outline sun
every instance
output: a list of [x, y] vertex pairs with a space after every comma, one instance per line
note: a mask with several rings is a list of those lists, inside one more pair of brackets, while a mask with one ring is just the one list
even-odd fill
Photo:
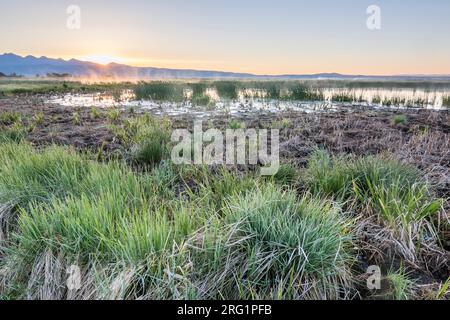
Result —
[[120, 57], [105, 55], [89, 55], [81, 57], [81, 60], [92, 62], [104, 65], [106, 65], [110, 63], [125, 63], [126, 59]]

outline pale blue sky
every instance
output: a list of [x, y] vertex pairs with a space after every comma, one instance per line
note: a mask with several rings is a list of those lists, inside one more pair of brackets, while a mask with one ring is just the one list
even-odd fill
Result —
[[[0, 52], [12, 52], [20, 54], [46, 55], [51, 57], [104, 59], [138, 65], [240, 71], [270, 74], [331, 72], [369, 74], [450, 74], [450, 1], [444, 0], [223, 0], [24, 0], [6, 1], [2, 0], [0, 4]], [[378, 31], [368, 30], [366, 26], [366, 8], [373, 3], [381, 7], [382, 28]], [[69, 30], [66, 26], [67, 15], [66, 10], [71, 3], [81, 7], [81, 30]]]

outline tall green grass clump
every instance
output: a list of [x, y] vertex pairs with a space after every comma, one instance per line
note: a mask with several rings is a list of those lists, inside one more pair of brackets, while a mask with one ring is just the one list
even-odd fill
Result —
[[[67, 148], [53, 147], [38, 151], [25, 144], [0, 144], [0, 196], [1, 210], [8, 207], [9, 224], [8, 247], [2, 254], [0, 282], [0, 295], [22, 286], [23, 291], [16, 292], [17, 297], [45, 297], [60, 298], [65, 295], [65, 285], [58, 280], [60, 269], [74, 263], [91, 273], [92, 277], [82, 285], [97, 298], [101, 290], [115, 291], [107, 286], [108, 279], [96, 279], [97, 267], [112, 273], [130, 266], [141, 271], [136, 275], [141, 280], [140, 284], [120, 282], [121, 286], [129, 286], [122, 297], [136, 297], [137, 288], [143, 289], [142, 279], [146, 276], [145, 284], [151, 289], [160, 288], [161, 292], [153, 292], [155, 298], [169, 297], [171, 283], [166, 278], [175, 243], [181, 244], [187, 235], [198, 229], [202, 219], [196, 219], [193, 212], [178, 202], [168, 203], [157, 192], [163, 186], [166, 169], [161, 169], [152, 176], [135, 174], [123, 164], [114, 162], [100, 164]], [[0, 236], [4, 234], [5, 216], [2, 210], [3, 217]], [[46, 272], [39, 271], [45, 264], [48, 268]], [[2, 249], [5, 238], [1, 237]]]
[[205, 94], [207, 89], [208, 89], [208, 85], [207, 84], [202, 82], [197, 82], [199, 83], [193, 83], [191, 84], [192, 92], [193, 97], [197, 97], [202, 96]]
[[241, 85], [244, 88], [256, 91], [253, 97], [264, 98], [274, 100], [279, 100], [281, 97], [281, 93], [282, 89], [286, 87], [286, 83], [282, 81], [251, 81], [249, 82], [242, 82]]
[[450, 109], [450, 96], [447, 96], [443, 98], [443, 106], [445, 107], [449, 107]]
[[279, 84], [277, 83], [268, 83], [266, 86], [265, 90], [266, 92], [266, 96], [268, 99], [277, 100], [281, 99], [281, 88]]
[[235, 130], [242, 129], [244, 127], [244, 123], [237, 121], [239, 120], [233, 119], [229, 122], [228, 127], [230, 129]]
[[[59, 277], [72, 263], [80, 266], [84, 272], [80, 295], [88, 293], [90, 298], [145, 298], [162, 299], [224, 297], [216, 292], [204, 292], [201, 288], [205, 278], [222, 276], [210, 264], [209, 251], [185, 245], [198, 238], [206, 226], [218, 226], [217, 232], [224, 234], [228, 229], [216, 221], [224, 219], [217, 214], [215, 205], [223, 209], [222, 213], [228, 215], [231, 209], [223, 202], [213, 202], [215, 206], [205, 206], [206, 191], [190, 202], [163, 197], [160, 189], [173, 184], [172, 180], [176, 178], [170, 167], [163, 163], [149, 175], [136, 174], [122, 164], [114, 162], [99, 164], [66, 148], [52, 147], [38, 152], [28, 145], [10, 145], [2, 144], [0, 191], [2, 203], [9, 202], [18, 218], [0, 265], [1, 269], [0, 293], [20, 297], [49, 298], [68, 298], [64, 278]], [[231, 196], [240, 190], [234, 186], [243, 181], [230, 174], [219, 179], [209, 179], [216, 189], [206, 188], [219, 199], [227, 191]], [[130, 277], [123, 279], [124, 271]], [[236, 220], [230, 216], [230, 224]], [[124, 289], [116, 293], [118, 286]], [[205, 177], [212, 177], [205, 171]]]
[[223, 99], [227, 99], [234, 100], [238, 98], [238, 82], [236, 81], [216, 81], [218, 82], [214, 82], [214, 86], [216, 89], [219, 96]]
[[18, 143], [24, 140], [27, 134], [27, 128], [20, 122], [19, 122], [7, 127], [0, 127], [0, 143], [9, 142], [13, 142]]
[[352, 261], [348, 254], [351, 236], [348, 232], [348, 221], [338, 208], [329, 202], [308, 197], [298, 198], [294, 192], [284, 192], [270, 184], [257, 188], [245, 194], [237, 194], [229, 198], [223, 213], [223, 219], [216, 220], [202, 232], [201, 246], [203, 253], [201, 262], [194, 259], [198, 269], [203, 273], [203, 290], [213, 298], [222, 297], [229, 299], [304, 299], [308, 298], [323, 299], [334, 299], [346, 297], [350, 293], [351, 281], [348, 271]]
[[213, 174], [209, 168], [205, 166], [194, 170], [189, 170], [188, 175], [191, 177], [183, 177], [184, 180], [194, 180], [199, 182], [198, 190], [196, 195], [191, 189], [191, 197], [199, 197], [201, 200], [201, 206], [210, 208], [211, 212], [221, 212], [225, 207], [226, 202], [231, 196], [243, 195], [254, 189], [258, 183], [258, 179], [250, 175], [240, 175], [230, 171], [223, 167]]
[[147, 115], [146, 117], [133, 119], [128, 122], [126, 126], [127, 131], [132, 144], [132, 158], [139, 163], [152, 166], [160, 163], [169, 153], [169, 146], [171, 133], [170, 132], [170, 121], [163, 119], [157, 119]]
[[134, 89], [135, 95], [138, 100], [150, 99], [159, 102], [167, 101], [174, 102], [182, 102], [185, 98], [183, 85], [169, 82], [156, 81], [154, 82], [148, 82], [150, 83], [143, 82], [139, 83]]
[[191, 84], [192, 92], [192, 103], [197, 106], [207, 106], [211, 105], [212, 101], [210, 96], [206, 93], [208, 86], [206, 83], [198, 82], [200, 83], [195, 83]]
[[351, 157], [331, 157], [326, 151], [317, 151], [311, 158], [304, 175], [304, 180], [313, 193], [324, 196], [330, 196], [338, 200], [345, 202], [349, 205], [357, 205], [369, 214], [374, 213], [378, 221], [392, 230], [397, 238], [399, 238], [408, 250], [411, 258], [417, 247], [421, 246], [423, 239], [436, 238], [433, 226], [430, 222], [438, 213], [442, 207], [443, 201], [434, 197], [428, 185], [420, 179], [420, 174], [416, 169], [393, 160], [380, 157], [371, 156], [359, 158]]
[[90, 117], [92, 120], [96, 120], [96, 119], [100, 118], [101, 115], [100, 114], [99, 110], [97, 108], [93, 107], [92, 109], [91, 107], [90, 113]]
[[15, 112], [10, 112], [6, 111], [0, 113], [0, 124], [8, 126], [8, 125], [12, 125], [18, 123], [22, 121], [21, 116], [19, 113]]
[[287, 163], [281, 165], [278, 171], [273, 177], [274, 181], [279, 184], [285, 186], [289, 186], [295, 183], [298, 177], [298, 172], [297, 168], [293, 165], [289, 163]]
[[[138, 299], [197, 299], [202, 298], [255, 299], [348, 298], [352, 291], [352, 281], [349, 270], [353, 261], [350, 257], [351, 244], [350, 221], [333, 202], [307, 196], [299, 198], [294, 191], [284, 191], [270, 183], [259, 187], [257, 180], [247, 176], [241, 177], [224, 170], [213, 173], [209, 168], [182, 173], [186, 177], [198, 178], [201, 184], [189, 192], [188, 198], [178, 198], [169, 191], [180, 177], [176, 169], [167, 162], [163, 162], [149, 173], [137, 174], [120, 162], [96, 163], [89, 156], [77, 153], [69, 148], [51, 147], [38, 151], [26, 144], [0, 144], [0, 203], [9, 205], [16, 218], [0, 263], [0, 293], [16, 297], [51, 298], [68, 298], [69, 293], [61, 276], [71, 264], [79, 265], [83, 271], [82, 287], [74, 297]], [[146, 123], [129, 123], [128, 131], [138, 136]], [[157, 120], [144, 118], [148, 125]]]
[[357, 101], [361, 101], [354, 95], [353, 95], [345, 93], [341, 93], [337, 94], [334, 94], [331, 98], [331, 100], [335, 102], [346, 103], [351, 103]]
[[36, 113], [35, 113], [32, 119], [34, 125], [39, 126], [43, 125], [45, 121], [45, 116], [43, 112], [38, 112]]
[[295, 84], [290, 87], [288, 95], [286, 98], [289, 100], [300, 101], [318, 101], [323, 100], [323, 94], [314, 92], [311, 88], [301, 83], [297, 84]]
[[390, 270], [387, 275], [386, 279], [388, 283], [388, 291], [387, 295], [394, 300], [410, 300], [413, 294], [413, 288], [415, 284], [413, 280], [411, 280], [405, 271], [403, 267], [402, 267], [397, 271]]
[[[120, 121], [121, 117], [121, 111], [120, 109], [112, 108], [111, 109], [107, 111], [107, 119], [110, 124], [118, 123]], [[93, 111], [91, 114], [91, 116], [99, 117], [98, 111]]]
[[89, 172], [90, 167], [86, 165], [86, 161], [83, 157], [72, 150], [67, 148], [53, 147], [40, 152], [35, 151], [29, 144], [3, 143], [0, 147], [0, 203], [26, 207], [34, 201], [45, 202], [53, 198], [64, 197], [73, 194], [78, 194], [81, 183]]

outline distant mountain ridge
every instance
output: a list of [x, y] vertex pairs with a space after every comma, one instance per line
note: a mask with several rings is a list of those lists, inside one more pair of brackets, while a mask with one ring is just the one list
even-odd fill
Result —
[[44, 56], [38, 58], [31, 55], [24, 57], [12, 53], [0, 54], [0, 73], [5, 75], [14, 74], [21, 75], [27, 77], [45, 76], [48, 74], [69, 74], [74, 77], [91, 78], [115, 78], [135, 80], [140, 79], [192, 79], [196, 78], [203, 79], [290, 79], [294, 80], [309, 79], [361, 79], [416, 80], [450, 80], [450, 75], [418, 75], [378, 76], [356, 75], [346, 75], [335, 73], [324, 73], [308, 75], [259, 75], [248, 73], [240, 73], [217, 71], [182, 69], [156, 68], [154, 67], [137, 67], [114, 63], [103, 65], [91, 62], [78, 60], [74, 59], [68, 60], [48, 58]]

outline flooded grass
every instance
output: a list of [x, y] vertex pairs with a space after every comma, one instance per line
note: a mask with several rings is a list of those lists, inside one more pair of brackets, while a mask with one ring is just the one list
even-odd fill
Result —
[[450, 96], [447, 96], [443, 98], [443, 106], [444, 106], [448, 108], [450, 108]]
[[142, 83], [138, 84], [134, 90], [135, 95], [137, 100], [142, 100], [149, 99], [160, 102], [165, 101], [180, 102], [185, 99], [184, 90], [184, 86], [175, 83], [163, 82], [151, 82], [147, 83]]
[[329, 111], [356, 106], [393, 109], [421, 108], [441, 110], [449, 108], [450, 82], [432, 82], [409, 81], [401, 82], [377, 81], [332, 81], [328, 80], [314, 81], [241, 81], [234, 80], [222, 81], [154, 81], [135, 83], [91, 83], [52, 81], [9, 80], [0, 82], [0, 94], [5, 97], [13, 95], [43, 95], [52, 96], [49, 102], [74, 106], [104, 108], [114, 107], [119, 108], [131, 108], [135, 111], [157, 109], [162, 114], [171, 115], [196, 112], [202, 117], [219, 112], [229, 112], [233, 114], [265, 111], [276, 112], [287, 110], [301, 110], [306, 112]]
[[4, 96], [26, 94], [30, 95], [41, 94], [54, 94], [100, 92], [112, 92], [131, 88], [131, 87], [135, 85], [129, 82], [115, 83], [86, 83], [79, 81], [48, 80], [47, 80], [0, 80], [0, 95]]
[[238, 98], [239, 82], [235, 81], [218, 81], [213, 84], [214, 87], [217, 91], [219, 97], [223, 99], [225, 99], [234, 100]]

